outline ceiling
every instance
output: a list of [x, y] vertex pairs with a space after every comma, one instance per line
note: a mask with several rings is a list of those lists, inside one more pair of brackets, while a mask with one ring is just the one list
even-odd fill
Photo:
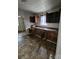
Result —
[[[38, 13], [45, 12], [51, 9], [61, 8], [60, 7], [61, 3], [61, 0], [18, 0], [18, 7], [21, 9], [29, 11], [36, 13]], [[23, 1], [23, 2], [22, 3], [22, 1]]]

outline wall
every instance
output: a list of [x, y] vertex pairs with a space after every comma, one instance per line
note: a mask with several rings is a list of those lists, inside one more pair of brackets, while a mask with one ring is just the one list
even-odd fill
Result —
[[59, 27], [58, 38], [57, 44], [56, 53], [55, 59], [61, 59], [61, 24], [60, 22]]
[[59, 27], [59, 23], [47, 23], [47, 25], [48, 27], [57, 28]]
[[[32, 24], [33, 24], [35, 23], [31, 23], [29, 17], [30, 16], [36, 15], [35, 14], [30, 12], [19, 9], [18, 10], [18, 16], [24, 16], [24, 23], [27, 30]], [[59, 23], [47, 23], [46, 27], [58, 28], [59, 27]], [[43, 26], [40, 24], [40, 20], [38, 24], [38, 25]], [[37, 15], [39, 15], [38, 13]]]
[[[44, 26], [48, 27], [57, 28], [59, 27], [59, 23], [45, 23], [48, 25], [41, 25], [40, 22], [40, 20], [38, 24], [40, 26]], [[55, 12], [60, 10], [60, 8], [55, 8], [57, 9], [52, 9], [47, 11], [48, 13]], [[40, 15], [45, 15], [47, 13], [45, 12], [37, 14], [39, 15], [40, 18]]]
[[30, 16], [35, 15], [33, 13], [26, 11], [19, 9], [18, 10], [18, 16], [23, 16], [24, 17], [24, 21], [25, 27], [26, 29], [30, 27], [33, 23], [30, 23], [29, 15]]
[[45, 23], [48, 25], [41, 25], [40, 20], [39, 21], [37, 25], [40, 26], [50, 27], [54, 28], [58, 28], [59, 27], [59, 23]]
[[59, 27], [59, 23], [45, 23], [48, 25], [41, 25], [40, 23], [37, 25], [41, 26], [50, 27], [54, 28], [58, 28]]

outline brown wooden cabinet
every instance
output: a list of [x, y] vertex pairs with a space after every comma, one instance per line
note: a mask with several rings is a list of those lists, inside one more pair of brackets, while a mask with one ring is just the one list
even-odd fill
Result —
[[41, 38], [42, 40], [44, 37], [45, 40], [55, 44], [57, 43], [57, 30], [53, 29], [44, 28], [38, 27], [33, 27], [32, 30], [32, 34], [37, 36]]

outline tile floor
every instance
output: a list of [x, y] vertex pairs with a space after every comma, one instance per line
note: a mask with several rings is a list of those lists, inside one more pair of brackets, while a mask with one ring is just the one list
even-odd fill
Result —
[[48, 42], [42, 41], [38, 38], [34, 36], [30, 36], [25, 33], [27, 32], [21, 32], [23, 33], [19, 33], [18, 36], [18, 59], [54, 59], [55, 51], [55, 45]]

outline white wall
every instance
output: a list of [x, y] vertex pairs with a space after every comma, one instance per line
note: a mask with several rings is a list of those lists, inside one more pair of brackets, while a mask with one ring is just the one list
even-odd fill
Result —
[[18, 10], [18, 16], [24, 16], [24, 22], [26, 29], [30, 27], [33, 23], [30, 23], [29, 15], [30, 16], [35, 15], [33, 13], [26, 11], [19, 9]]
[[55, 59], [61, 59], [61, 25], [59, 23], [59, 27], [58, 38], [57, 44], [56, 53]]
[[47, 23], [47, 26], [55, 28], [58, 28], [59, 27], [59, 23]]
[[50, 27], [55, 28], [59, 28], [59, 23], [45, 23], [48, 25], [44, 25], [38, 24], [40, 26]]

